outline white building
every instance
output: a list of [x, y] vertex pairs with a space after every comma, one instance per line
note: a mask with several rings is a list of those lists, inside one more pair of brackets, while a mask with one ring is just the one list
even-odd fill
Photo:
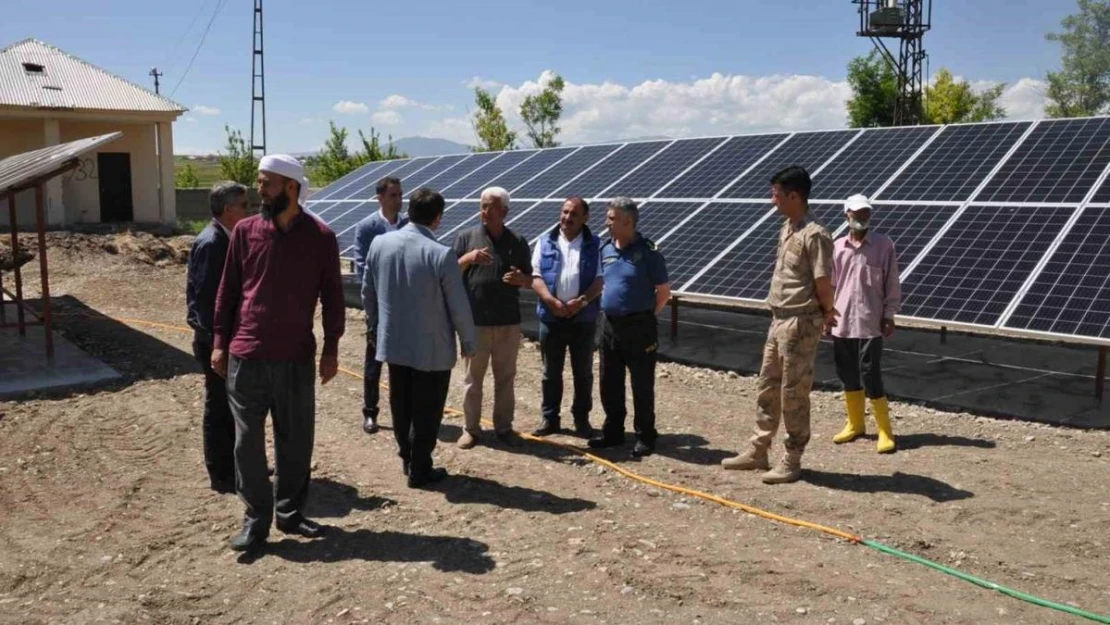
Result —
[[[40, 41], [28, 38], [0, 50], [0, 157], [121, 130], [124, 136], [82, 159], [80, 167], [48, 183], [45, 204], [47, 220], [51, 226], [101, 222], [172, 222], [176, 220], [172, 124], [186, 109], [179, 104]], [[33, 192], [24, 192], [17, 200], [18, 220], [21, 224], [33, 223]], [[0, 225], [8, 225], [9, 206], [0, 206]]]

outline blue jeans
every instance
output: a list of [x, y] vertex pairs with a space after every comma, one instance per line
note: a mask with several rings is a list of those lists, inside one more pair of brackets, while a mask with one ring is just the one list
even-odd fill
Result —
[[542, 417], [556, 425], [560, 420], [560, 410], [563, 394], [563, 375], [566, 353], [569, 347], [574, 390], [574, 397], [571, 411], [576, 423], [587, 423], [592, 406], [593, 370], [593, 352], [595, 348], [596, 322], [557, 321], [549, 324], [541, 321], [539, 325], [539, 338], [543, 363], [542, 392]]

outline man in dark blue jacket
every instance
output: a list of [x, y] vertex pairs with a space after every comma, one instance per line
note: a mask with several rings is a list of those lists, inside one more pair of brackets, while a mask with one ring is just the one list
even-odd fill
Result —
[[[400, 179], [393, 177], [384, 177], [376, 184], [376, 198], [381, 209], [369, 215], [357, 223], [355, 229], [354, 264], [359, 284], [363, 284], [366, 259], [371, 244], [376, 236], [402, 228], [408, 223], [408, 219], [400, 217], [403, 193]], [[379, 428], [377, 421], [379, 410], [381, 363], [375, 359], [376, 348], [375, 328], [368, 327], [363, 379], [364, 383], [363, 430], [369, 434], [377, 432]]]
[[600, 239], [588, 229], [589, 206], [581, 197], [571, 197], [564, 202], [558, 226], [541, 236], [533, 251], [532, 264], [534, 274], [533, 287], [538, 296], [537, 311], [543, 368], [542, 387], [542, 424], [533, 434], [543, 436], [560, 431], [560, 410], [563, 391], [563, 371], [566, 352], [569, 347], [574, 387], [574, 396], [571, 411], [574, 418], [576, 434], [587, 439], [593, 435], [588, 415], [592, 408], [593, 366], [596, 326], [603, 283], [600, 267]]
[[221, 493], [235, 493], [235, 472], [234, 459], [235, 427], [228, 400], [225, 380], [211, 368], [211, 356], [213, 345], [213, 321], [216, 298], [223, 271], [231, 234], [237, 222], [247, 216], [248, 202], [246, 186], [233, 182], [216, 183], [210, 193], [210, 207], [213, 218], [196, 238], [190, 252], [186, 287], [187, 323], [194, 331], [193, 352], [204, 371], [206, 390], [203, 419], [203, 442], [205, 461], [212, 489]]

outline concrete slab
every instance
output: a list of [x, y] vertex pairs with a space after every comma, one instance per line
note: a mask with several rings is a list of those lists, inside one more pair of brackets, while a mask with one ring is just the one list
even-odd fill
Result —
[[[26, 330], [26, 336], [20, 336], [17, 328], [0, 330], [0, 399], [14, 399], [33, 391], [57, 390], [92, 385], [119, 378], [120, 374], [110, 367], [92, 357], [65, 339], [58, 332], [53, 333], [55, 356], [52, 363], [47, 360], [44, 340], [45, 334], [42, 326], [29, 326]], [[14, 319], [10, 307], [8, 319]]]

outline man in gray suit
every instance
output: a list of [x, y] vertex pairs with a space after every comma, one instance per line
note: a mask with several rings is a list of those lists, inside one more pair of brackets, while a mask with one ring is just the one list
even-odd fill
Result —
[[368, 324], [376, 330], [376, 360], [389, 364], [389, 391], [393, 426], [409, 487], [418, 488], [444, 479], [448, 474], [444, 468], [433, 468], [432, 459], [449, 387], [450, 375], [457, 358], [455, 335], [459, 336], [463, 357], [472, 357], [476, 348], [476, 333], [469, 302], [455, 254], [447, 247], [437, 242], [433, 233], [439, 226], [446, 203], [439, 193], [425, 187], [416, 190], [410, 199], [408, 224], [398, 230], [375, 237], [367, 254], [362, 285], [362, 299]]

